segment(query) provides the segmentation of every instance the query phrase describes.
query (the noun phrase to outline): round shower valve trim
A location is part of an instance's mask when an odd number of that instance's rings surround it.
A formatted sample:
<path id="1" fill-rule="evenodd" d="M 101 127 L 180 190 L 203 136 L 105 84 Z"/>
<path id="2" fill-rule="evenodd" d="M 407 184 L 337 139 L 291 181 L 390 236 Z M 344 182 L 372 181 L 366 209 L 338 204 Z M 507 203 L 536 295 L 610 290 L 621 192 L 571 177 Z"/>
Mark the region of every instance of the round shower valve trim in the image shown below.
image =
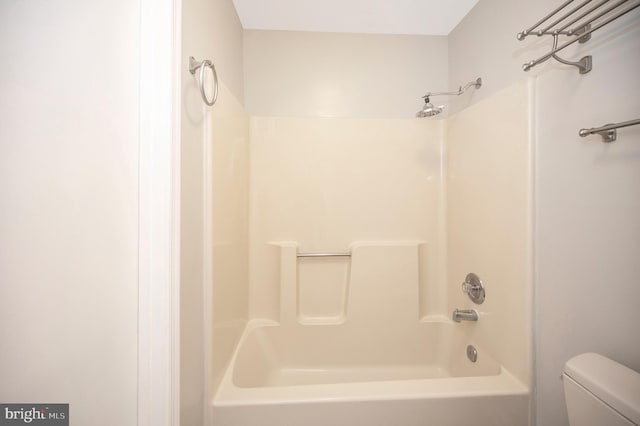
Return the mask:
<path id="1" fill-rule="evenodd" d="M 469 273 L 466 277 L 465 281 L 462 284 L 462 288 L 463 292 L 467 294 L 472 301 L 476 304 L 483 304 L 485 297 L 485 288 L 483 283 L 477 275 L 473 273 Z"/>

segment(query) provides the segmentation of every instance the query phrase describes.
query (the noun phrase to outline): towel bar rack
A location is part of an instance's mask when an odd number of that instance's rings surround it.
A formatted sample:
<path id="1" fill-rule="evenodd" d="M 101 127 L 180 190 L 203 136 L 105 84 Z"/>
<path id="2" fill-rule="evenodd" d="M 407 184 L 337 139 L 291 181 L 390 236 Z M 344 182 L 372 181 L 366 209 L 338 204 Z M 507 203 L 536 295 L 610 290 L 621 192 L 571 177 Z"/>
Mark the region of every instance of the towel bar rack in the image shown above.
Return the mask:
<path id="1" fill-rule="evenodd" d="M 302 257 L 306 258 L 313 257 L 349 257 L 352 255 L 349 253 L 299 253 L 298 252 L 297 257 Z"/>
<path id="2" fill-rule="evenodd" d="M 602 141 L 607 143 L 615 141 L 617 137 L 617 133 L 616 129 L 636 125 L 640 125 L 640 119 L 636 119 L 623 122 L 604 125 L 599 127 L 586 129 L 580 129 L 578 133 L 580 137 L 585 137 L 592 134 L 598 134 L 602 137 Z"/>
<path id="3" fill-rule="evenodd" d="M 521 41 L 532 35 L 540 36 L 549 35 L 553 36 L 553 44 L 550 52 L 523 65 L 523 70 L 528 71 L 535 66 L 551 58 L 555 59 L 564 64 L 576 66 L 581 74 L 586 74 L 592 70 L 592 56 L 586 56 L 575 62 L 566 60 L 557 56 L 557 53 L 576 42 L 585 43 L 590 39 L 592 33 L 613 21 L 625 15 L 640 6 L 640 2 L 632 0 L 619 0 L 608 6 L 614 0 L 602 0 L 584 11 L 580 11 L 593 0 L 585 0 L 564 14 L 542 29 L 536 30 L 541 25 L 558 14 L 575 0 L 568 0 L 529 28 L 517 34 L 517 39 Z M 559 35 L 576 37 L 558 46 Z M 627 7 L 622 7 L 627 3 L 631 4 Z"/>

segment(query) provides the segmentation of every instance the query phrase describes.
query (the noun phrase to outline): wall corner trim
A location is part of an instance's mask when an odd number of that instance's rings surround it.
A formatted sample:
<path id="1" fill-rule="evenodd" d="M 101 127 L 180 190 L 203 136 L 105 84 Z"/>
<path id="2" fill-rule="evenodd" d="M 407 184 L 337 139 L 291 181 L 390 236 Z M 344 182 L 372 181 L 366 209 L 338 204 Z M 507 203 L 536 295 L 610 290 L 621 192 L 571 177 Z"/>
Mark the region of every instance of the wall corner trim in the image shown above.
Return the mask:
<path id="1" fill-rule="evenodd" d="M 178 426 L 180 417 L 180 348 L 179 344 L 180 248 L 180 110 L 178 106 L 180 97 L 180 45 L 181 0 L 140 0 L 140 48 L 139 103 L 140 107 L 139 166 L 138 350 L 138 426 Z"/>

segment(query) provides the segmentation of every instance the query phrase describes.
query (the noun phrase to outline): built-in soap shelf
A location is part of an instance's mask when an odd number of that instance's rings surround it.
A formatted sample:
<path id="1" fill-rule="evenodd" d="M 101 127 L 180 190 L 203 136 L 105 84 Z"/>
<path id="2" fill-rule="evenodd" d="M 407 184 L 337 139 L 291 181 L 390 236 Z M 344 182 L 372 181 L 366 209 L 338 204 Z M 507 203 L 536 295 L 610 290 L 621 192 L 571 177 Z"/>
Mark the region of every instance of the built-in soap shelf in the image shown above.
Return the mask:
<path id="1" fill-rule="evenodd" d="M 307 325 L 322 324 L 341 324 L 345 322 L 346 316 L 351 258 L 350 253 L 297 253 L 297 280 L 296 290 L 297 298 L 296 315 L 298 323 Z"/>

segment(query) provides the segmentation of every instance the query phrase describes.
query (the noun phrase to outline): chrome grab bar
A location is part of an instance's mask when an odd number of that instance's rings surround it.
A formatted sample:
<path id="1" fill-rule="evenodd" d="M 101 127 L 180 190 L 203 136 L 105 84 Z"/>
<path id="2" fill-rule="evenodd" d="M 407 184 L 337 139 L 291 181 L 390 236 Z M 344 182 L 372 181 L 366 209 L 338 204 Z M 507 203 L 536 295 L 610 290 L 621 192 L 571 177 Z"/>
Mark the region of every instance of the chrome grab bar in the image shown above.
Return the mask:
<path id="1" fill-rule="evenodd" d="M 216 70 L 214 65 L 211 61 L 206 59 L 202 61 L 197 61 L 192 55 L 189 59 L 189 72 L 194 76 L 196 71 L 200 67 L 199 82 L 199 86 L 201 95 L 204 102 L 209 106 L 213 106 L 217 100 L 218 94 L 218 78 Z M 207 99 L 204 88 L 204 72 L 206 68 L 210 68 L 212 70 L 214 79 L 214 92 L 211 102 Z"/>
<path id="2" fill-rule="evenodd" d="M 351 253 L 299 253 L 298 252 L 297 257 L 309 258 L 310 257 L 351 257 Z"/>

